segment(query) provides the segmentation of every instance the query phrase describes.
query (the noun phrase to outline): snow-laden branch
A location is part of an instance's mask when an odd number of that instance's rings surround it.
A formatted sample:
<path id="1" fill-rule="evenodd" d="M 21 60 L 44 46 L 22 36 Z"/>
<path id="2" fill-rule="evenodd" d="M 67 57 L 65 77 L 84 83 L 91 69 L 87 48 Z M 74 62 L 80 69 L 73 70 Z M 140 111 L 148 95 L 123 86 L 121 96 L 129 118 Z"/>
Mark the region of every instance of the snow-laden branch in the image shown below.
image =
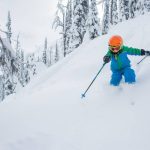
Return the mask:
<path id="1" fill-rule="evenodd" d="M 55 18 L 53 22 L 52 27 L 53 28 L 57 29 L 59 26 L 63 28 L 64 30 L 64 20 L 65 12 L 67 8 L 66 6 L 62 4 L 62 0 L 60 0 L 57 5 L 56 17 Z M 62 14 L 62 18 L 58 15 L 60 15 L 59 12 Z"/>
<path id="2" fill-rule="evenodd" d="M 52 25 L 52 29 L 53 28 L 57 29 L 59 26 L 63 27 L 63 25 L 62 21 L 61 21 L 59 16 L 56 16 L 56 17 Z"/>
<path id="3" fill-rule="evenodd" d="M 57 5 L 59 11 L 60 9 L 60 11 L 64 16 L 65 12 L 66 6 L 62 5 L 64 4 L 59 3 Z"/>

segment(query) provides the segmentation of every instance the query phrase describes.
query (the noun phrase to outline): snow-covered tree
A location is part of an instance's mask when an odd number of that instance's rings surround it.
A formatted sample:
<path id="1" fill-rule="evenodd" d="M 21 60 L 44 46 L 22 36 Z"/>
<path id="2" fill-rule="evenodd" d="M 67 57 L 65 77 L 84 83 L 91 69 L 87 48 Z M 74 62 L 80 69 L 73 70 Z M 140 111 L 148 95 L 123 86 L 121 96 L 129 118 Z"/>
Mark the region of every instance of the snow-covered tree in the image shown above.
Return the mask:
<path id="1" fill-rule="evenodd" d="M 21 52 L 21 57 L 20 62 L 21 60 L 20 64 L 21 62 L 21 75 L 20 73 L 21 77 L 21 83 L 23 87 L 25 84 L 25 72 L 24 63 L 25 65 L 24 58 L 24 53 L 22 49 Z"/>
<path id="2" fill-rule="evenodd" d="M 12 34 L 11 27 L 11 20 L 10 11 L 8 11 L 8 16 L 6 25 L 7 29 L 6 36 L 7 34 L 7 39 L 8 37 L 10 44 L 11 42 L 11 38 Z"/>
<path id="3" fill-rule="evenodd" d="M 84 14 L 84 11 L 83 6 L 81 2 L 81 0 L 74 0 L 73 7 L 74 8 L 73 15 L 73 21 L 71 30 L 72 34 L 70 45 L 72 49 L 77 48 L 83 41 L 83 39 L 85 31 L 85 21 L 86 21 L 84 17 L 83 18 Z"/>
<path id="4" fill-rule="evenodd" d="M 130 3 L 130 18 L 135 18 L 136 16 L 136 12 L 137 14 L 136 10 L 137 12 L 137 0 L 131 0 Z"/>
<path id="5" fill-rule="evenodd" d="M 102 24 L 102 34 L 107 34 L 109 29 L 110 23 L 110 13 L 109 9 L 110 5 L 109 6 L 110 2 L 109 4 L 110 0 L 105 0 L 104 5 L 104 12 Z"/>
<path id="6" fill-rule="evenodd" d="M 129 13 L 130 8 L 129 10 L 130 6 L 129 8 L 130 4 L 129 6 L 129 0 L 119 0 L 119 17 L 120 21 L 128 20 L 130 16 L 130 11 Z"/>
<path id="7" fill-rule="evenodd" d="M 30 80 L 30 77 L 29 72 L 26 68 L 25 73 L 25 84 L 28 84 Z"/>
<path id="8" fill-rule="evenodd" d="M 17 64 L 18 68 L 18 79 L 21 84 L 22 84 L 22 68 L 21 55 L 21 49 L 19 49 L 18 52 Z"/>
<path id="9" fill-rule="evenodd" d="M 145 12 L 144 5 L 144 1 L 142 0 L 138 0 L 137 5 L 137 9 L 136 7 L 137 11 L 137 17 L 139 15 L 143 15 Z"/>
<path id="10" fill-rule="evenodd" d="M 20 80 L 19 77 L 20 61 L 21 57 L 20 56 L 20 48 L 21 50 L 19 39 L 19 33 L 16 40 L 16 47 L 15 45 L 16 55 L 16 63 L 17 61 L 16 65 L 18 70 L 17 72 L 18 80 Z"/>
<path id="11" fill-rule="evenodd" d="M 20 46 L 19 37 L 19 33 L 16 40 L 16 47 L 15 45 L 16 55 L 16 60 L 19 60 L 20 50 Z"/>
<path id="12" fill-rule="evenodd" d="M 66 14 L 65 21 L 65 34 L 66 32 L 65 37 L 65 49 L 66 47 L 65 55 L 69 53 L 70 53 L 71 49 L 70 51 L 70 46 L 69 46 L 71 38 L 71 33 L 72 19 L 72 12 L 73 14 L 72 7 L 72 0 L 69 0 L 67 4 Z"/>
<path id="13" fill-rule="evenodd" d="M 17 36 L 16 45 L 16 49 L 15 47 L 16 51 L 16 60 L 17 70 L 17 74 L 18 80 L 23 87 L 25 84 L 25 80 L 24 75 L 25 77 L 24 63 L 25 65 L 24 58 L 24 53 L 22 49 L 21 48 L 19 40 L 19 35 Z"/>
<path id="14" fill-rule="evenodd" d="M 28 84 L 30 81 L 30 75 L 29 70 L 30 68 L 29 61 L 27 61 L 24 66 L 24 84 Z"/>
<path id="15" fill-rule="evenodd" d="M 42 56 L 43 60 L 43 62 L 46 66 L 47 62 L 47 38 L 45 38 L 44 48 L 43 53 L 43 58 Z"/>
<path id="16" fill-rule="evenodd" d="M 50 47 L 49 54 L 49 66 L 53 65 L 52 64 L 52 47 Z"/>
<path id="17" fill-rule="evenodd" d="M 58 62 L 59 60 L 59 55 L 58 44 L 56 40 L 56 44 L 55 57 L 55 62 Z"/>
<path id="18" fill-rule="evenodd" d="M 87 19 L 89 10 L 89 0 L 81 0 L 81 4 L 83 7 L 83 8 L 85 19 Z"/>
<path id="19" fill-rule="evenodd" d="M 65 7 L 62 3 L 62 0 L 59 0 L 57 6 L 56 16 L 53 23 L 52 28 L 58 29 L 56 28 L 61 27 L 61 30 L 60 34 L 62 34 L 63 48 L 64 57 L 65 57 L 67 52 L 66 51 L 66 44 L 65 46 L 66 38 L 66 27 L 65 20 L 66 22 L 65 17 L 66 17 L 65 14 L 66 16 L 65 10 L 66 12 L 66 5 Z"/>
<path id="20" fill-rule="evenodd" d="M 14 92 L 15 88 L 15 84 L 13 80 L 13 75 L 16 70 L 12 69 L 15 67 L 14 61 L 15 63 L 15 55 L 10 43 L 9 39 L 5 38 L 1 38 L 0 36 L 1 57 L 0 55 L 1 65 L 1 67 L 3 71 L 3 77 L 4 91 L 5 95 L 8 95 Z"/>
<path id="21" fill-rule="evenodd" d="M 3 101 L 5 97 L 4 86 L 3 79 L 3 75 L 1 73 L 0 78 L 0 101 Z"/>
<path id="22" fill-rule="evenodd" d="M 4 88 L 5 92 L 5 95 L 9 95 L 13 93 L 14 93 L 15 88 L 15 84 L 11 81 L 11 79 L 7 77 L 8 78 L 5 78 Z"/>
<path id="23" fill-rule="evenodd" d="M 111 25 L 116 25 L 118 22 L 118 12 L 117 1 L 115 0 L 111 0 L 110 11 L 110 21 Z"/>
<path id="24" fill-rule="evenodd" d="M 85 27 L 86 23 L 87 19 L 88 19 L 89 9 L 89 0 L 81 0 L 81 4 L 83 8 L 83 17 L 82 15 L 83 19 L 84 22 L 82 23 L 84 24 L 84 28 L 82 29 L 84 29 L 83 34 L 83 38 L 86 31 L 86 25 Z M 94 3 L 93 2 L 93 4 L 94 4 Z"/>
<path id="25" fill-rule="evenodd" d="M 89 32 L 86 34 L 88 34 L 90 39 L 93 39 L 100 35 L 100 23 L 99 21 L 97 8 L 96 4 L 96 0 L 91 0 L 91 4 L 89 8 L 89 13 L 88 18 L 86 24 L 87 28 L 86 32 Z"/>
<path id="26" fill-rule="evenodd" d="M 36 64 L 35 61 L 36 63 L 35 59 L 35 55 L 34 54 L 30 54 L 32 55 L 28 56 L 27 61 L 27 66 L 26 66 L 28 70 L 30 77 L 31 77 L 37 74 Z"/>
<path id="27" fill-rule="evenodd" d="M 144 4 L 146 11 L 150 12 L 150 0 L 144 0 Z"/>

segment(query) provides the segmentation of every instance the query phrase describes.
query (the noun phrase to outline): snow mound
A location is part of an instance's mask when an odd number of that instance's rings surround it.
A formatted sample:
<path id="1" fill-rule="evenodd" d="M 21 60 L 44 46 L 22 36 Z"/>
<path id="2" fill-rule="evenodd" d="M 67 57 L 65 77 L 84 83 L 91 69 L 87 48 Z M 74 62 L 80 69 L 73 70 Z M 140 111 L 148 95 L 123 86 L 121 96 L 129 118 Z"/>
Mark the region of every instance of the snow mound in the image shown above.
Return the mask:
<path id="1" fill-rule="evenodd" d="M 114 34 L 119 34 L 123 36 L 125 45 L 140 48 L 149 49 L 150 45 L 149 39 L 150 31 L 150 14 L 135 19 L 124 22 L 112 28 L 109 34 L 85 43 L 73 52 L 70 56 L 54 65 L 49 69 L 42 73 L 18 94 L 8 97 L 5 101 L 0 104 L 0 150 L 35 150 L 88 150 L 150 150 L 150 145 L 149 141 L 150 137 L 150 103 L 149 99 L 150 95 L 149 88 L 150 90 L 150 62 L 150 58 L 146 58 L 140 65 L 136 63 L 143 58 L 135 56 L 130 57 L 132 63 L 132 67 L 135 69 L 137 76 L 137 83 L 133 85 L 126 85 L 123 80 L 119 87 L 113 87 L 109 85 L 109 81 L 111 73 L 109 64 L 105 66 L 101 73 L 96 80 L 84 99 L 81 99 L 81 95 L 99 70 L 103 63 L 102 59 L 108 49 L 107 44 L 109 37 Z"/>

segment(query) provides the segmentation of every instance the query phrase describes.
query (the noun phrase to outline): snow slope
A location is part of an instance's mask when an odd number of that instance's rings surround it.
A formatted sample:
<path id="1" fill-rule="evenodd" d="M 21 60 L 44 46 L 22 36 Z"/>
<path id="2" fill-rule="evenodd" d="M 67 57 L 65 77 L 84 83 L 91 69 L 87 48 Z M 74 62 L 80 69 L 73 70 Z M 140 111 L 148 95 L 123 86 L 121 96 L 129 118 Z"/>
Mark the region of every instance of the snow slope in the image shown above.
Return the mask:
<path id="1" fill-rule="evenodd" d="M 149 93 L 150 85 L 150 58 L 146 58 L 139 66 L 135 64 L 142 59 L 142 57 L 134 56 L 130 57 L 132 62 L 132 66 L 135 70 L 137 75 L 137 83 L 134 85 L 126 85 L 123 81 L 119 87 L 112 87 L 109 85 L 109 81 L 111 73 L 109 68 L 110 63 L 105 67 L 89 91 L 84 99 L 81 99 L 81 95 L 87 87 L 103 63 L 102 59 L 107 50 L 107 41 L 112 34 L 119 34 L 123 36 L 125 45 L 134 47 L 143 48 L 148 50 L 150 46 L 149 38 L 150 32 L 150 14 L 136 18 L 136 19 L 124 22 L 112 28 L 109 34 L 98 38 L 92 41 L 87 41 L 69 56 L 38 76 L 27 86 L 20 92 L 9 97 L 0 104 L 0 150 L 150 150 L 150 108 L 150 91 Z"/>

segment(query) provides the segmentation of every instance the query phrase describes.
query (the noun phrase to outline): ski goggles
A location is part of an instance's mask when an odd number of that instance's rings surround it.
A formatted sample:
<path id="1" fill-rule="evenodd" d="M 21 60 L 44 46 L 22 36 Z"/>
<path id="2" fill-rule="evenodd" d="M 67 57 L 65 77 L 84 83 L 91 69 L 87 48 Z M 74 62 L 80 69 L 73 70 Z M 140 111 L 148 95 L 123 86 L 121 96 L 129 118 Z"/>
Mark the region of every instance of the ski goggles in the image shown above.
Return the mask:
<path id="1" fill-rule="evenodd" d="M 110 46 L 109 44 L 109 49 L 113 52 L 119 52 L 117 51 L 121 50 L 121 46 Z"/>

